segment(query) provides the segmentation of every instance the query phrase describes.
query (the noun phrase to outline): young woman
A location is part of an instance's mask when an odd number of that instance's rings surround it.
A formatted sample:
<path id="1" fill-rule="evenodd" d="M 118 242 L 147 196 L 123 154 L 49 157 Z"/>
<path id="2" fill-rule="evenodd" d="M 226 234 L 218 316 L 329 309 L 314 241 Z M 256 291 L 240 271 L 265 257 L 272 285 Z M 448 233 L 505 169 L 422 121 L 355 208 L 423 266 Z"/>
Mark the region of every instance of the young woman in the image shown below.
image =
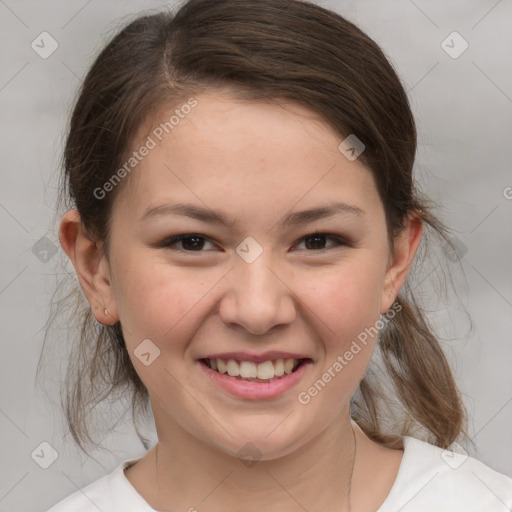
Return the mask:
<path id="1" fill-rule="evenodd" d="M 129 384 L 135 404 L 150 404 L 159 440 L 142 458 L 123 461 L 116 470 L 61 501 L 51 511 L 217 511 L 413 512 L 504 512 L 512 507 L 512 480 L 465 454 L 447 450 L 466 433 L 466 414 L 446 358 L 406 282 L 421 241 L 429 233 L 443 237 L 445 229 L 415 191 L 412 172 L 416 148 L 416 130 L 407 97 L 396 73 L 377 45 L 351 22 L 312 3 L 293 0 L 189 0 L 175 13 L 142 15 L 119 32 L 99 55 L 86 77 L 73 112 L 64 154 L 65 186 L 69 209 L 62 219 L 59 233 L 62 246 L 71 261 L 91 310 L 83 319 L 80 344 L 82 354 L 67 411 L 71 431 L 80 447 L 89 435 L 84 413 L 89 392 L 108 381 L 112 391 Z M 389 389 L 366 370 L 377 359 L 388 380 Z M 398 401 L 403 405 L 402 417 L 394 421 L 391 406 Z M 429 435 L 430 444 L 412 435 L 419 427 Z"/>

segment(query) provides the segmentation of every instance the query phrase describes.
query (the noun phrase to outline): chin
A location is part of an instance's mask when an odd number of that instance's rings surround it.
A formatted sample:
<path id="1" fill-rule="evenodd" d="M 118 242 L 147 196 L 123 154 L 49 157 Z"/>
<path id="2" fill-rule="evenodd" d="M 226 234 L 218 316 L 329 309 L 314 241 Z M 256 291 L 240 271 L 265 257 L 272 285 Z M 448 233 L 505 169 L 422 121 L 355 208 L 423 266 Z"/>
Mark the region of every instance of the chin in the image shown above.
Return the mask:
<path id="1" fill-rule="evenodd" d="M 274 424 L 272 428 L 258 429 L 251 428 L 243 429 L 236 429 L 244 435 L 238 435 L 233 438 L 229 437 L 221 443 L 214 443 L 218 448 L 229 455 L 246 461 L 248 467 L 251 467 L 251 462 L 275 460 L 286 456 L 292 453 L 305 443 L 305 436 L 299 433 L 295 436 L 280 427 L 276 427 L 282 419 L 281 419 Z"/>

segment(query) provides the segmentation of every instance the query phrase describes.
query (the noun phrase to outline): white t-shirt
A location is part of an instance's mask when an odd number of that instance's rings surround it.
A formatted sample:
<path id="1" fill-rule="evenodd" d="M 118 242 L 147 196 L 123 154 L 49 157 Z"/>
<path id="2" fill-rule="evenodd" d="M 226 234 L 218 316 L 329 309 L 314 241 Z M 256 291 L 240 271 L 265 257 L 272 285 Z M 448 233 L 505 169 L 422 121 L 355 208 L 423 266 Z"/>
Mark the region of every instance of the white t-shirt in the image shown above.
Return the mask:
<path id="1" fill-rule="evenodd" d="M 386 499 L 376 512 L 509 512 L 512 508 L 512 478 L 495 471 L 476 459 L 457 453 L 447 451 L 412 437 L 404 436 L 404 453 L 396 479 Z M 140 459 L 131 459 L 123 462 L 111 473 L 82 488 L 55 505 L 47 512 L 137 512 L 155 512 L 134 488 L 124 474 L 124 469 Z"/>

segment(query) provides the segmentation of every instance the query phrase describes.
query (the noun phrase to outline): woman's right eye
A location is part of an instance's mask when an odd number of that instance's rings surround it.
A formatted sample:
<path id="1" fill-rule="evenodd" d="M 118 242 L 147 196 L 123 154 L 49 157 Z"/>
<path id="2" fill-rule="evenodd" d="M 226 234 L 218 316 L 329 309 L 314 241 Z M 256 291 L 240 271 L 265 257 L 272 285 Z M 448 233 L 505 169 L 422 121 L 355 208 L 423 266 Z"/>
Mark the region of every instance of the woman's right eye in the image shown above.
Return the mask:
<path id="1" fill-rule="evenodd" d="M 163 248 L 167 248 L 172 249 L 176 244 L 181 243 L 183 249 L 176 249 L 179 250 L 183 250 L 183 252 L 205 252 L 201 250 L 204 246 L 205 241 L 209 241 L 208 237 L 202 235 L 196 234 L 184 234 L 180 235 L 174 236 L 163 241 L 159 246 Z"/>

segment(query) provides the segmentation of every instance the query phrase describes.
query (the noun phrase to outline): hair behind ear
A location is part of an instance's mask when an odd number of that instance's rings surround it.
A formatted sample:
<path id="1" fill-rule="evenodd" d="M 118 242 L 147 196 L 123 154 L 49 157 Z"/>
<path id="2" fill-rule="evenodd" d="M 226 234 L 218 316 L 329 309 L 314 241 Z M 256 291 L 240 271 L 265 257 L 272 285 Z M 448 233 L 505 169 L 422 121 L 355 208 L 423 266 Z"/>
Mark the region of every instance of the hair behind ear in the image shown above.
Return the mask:
<path id="1" fill-rule="evenodd" d="M 428 442 L 442 448 L 448 448 L 458 437 L 461 432 L 467 437 L 467 414 L 448 362 L 440 345 L 424 317 L 413 296 L 409 298 L 397 298 L 396 303 L 401 306 L 401 311 L 389 319 L 379 338 L 380 352 L 388 375 L 409 417 L 428 429 L 435 437 Z M 396 435 L 386 435 L 379 423 L 379 402 L 387 400 L 383 393 L 365 377 L 360 384 L 360 393 L 364 404 L 355 401 L 356 410 L 354 418 L 369 437 L 389 447 L 395 448 L 402 447 L 401 438 Z M 408 427 L 403 423 L 402 428 L 405 434 Z M 362 411 L 368 414 L 369 418 Z"/>

